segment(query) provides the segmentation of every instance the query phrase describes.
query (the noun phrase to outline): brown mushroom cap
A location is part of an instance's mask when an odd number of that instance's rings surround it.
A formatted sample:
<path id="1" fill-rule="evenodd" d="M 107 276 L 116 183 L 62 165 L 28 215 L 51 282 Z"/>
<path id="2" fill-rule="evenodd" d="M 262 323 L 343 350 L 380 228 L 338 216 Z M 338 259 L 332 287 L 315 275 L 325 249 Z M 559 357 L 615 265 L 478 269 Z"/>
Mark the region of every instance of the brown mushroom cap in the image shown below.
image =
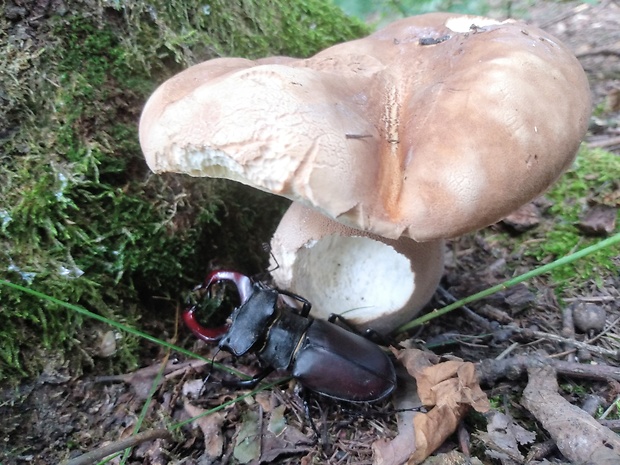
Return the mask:
<path id="1" fill-rule="evenodd" d="M 256 62 L 239 59 L 216 59 L 190 68 L 163 84 L 148 101 L 140 125 L 140 139 L 149 166 L 156 172 L 173 171 L 198 176 L 226 177 L 302 202 L 351 227 L 393 238 L 405 235 L 420 241 L 453 236 L 491 224 L 541 193 L 570 165 L 586 130 L 590 112 L 590 94 L 586 77 L 578 61 L 564 45 L 540 29 L 516 22 L 497 22 L 483 18 L 436 13 L 399 20 L 366 38 L 331 47 L 307 60 L 277 58 Z"/>
<path id="2" fill-rule="evenodd" d="M 303 296 L 312 303 L 312 315 L 317 318 L 327 319 L 332 313 L 342 315 L 350 323 L 361 329 L 370 328 L 386 334 L 408 321 L 422 309 L 434 294 L 443 272 L 443 239 L 419 243 L 405 236 L 394 240 L 350 228 L 339 223 L 300 203 L 294 202 L 283 217 L 271 241 L 271 251 L 277 265 L 271 273 L 277 286 Z"/>

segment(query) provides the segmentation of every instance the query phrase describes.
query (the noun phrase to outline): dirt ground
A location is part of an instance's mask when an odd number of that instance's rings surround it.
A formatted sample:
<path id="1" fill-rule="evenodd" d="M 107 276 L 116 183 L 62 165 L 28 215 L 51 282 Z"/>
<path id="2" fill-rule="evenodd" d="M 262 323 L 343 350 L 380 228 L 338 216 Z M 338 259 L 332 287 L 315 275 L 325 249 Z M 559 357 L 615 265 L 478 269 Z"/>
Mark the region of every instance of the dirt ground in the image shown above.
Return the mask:
<path id="1" fill-rule="evenodd" d="M 243 451 L 232 446 L 239 435 L 260 434 L 260 430 L 245 432 L 236 425 L 260 424 L 261 428 L 270 429 L 286 410 L 287 437 L 270 435 L 270 452 L 263 461 L 273 463 L 372 463 L 372 443 L 378 435 L 393 439 L 396 434 L 396 422 L 389 402 L 369 409 L 363 407 L 350 409 L 324 398 L 310 398 L 310 410 L 321 436 L 318 444 L 305 416 L 304 407 L 295 390 L 285 385 L 234 405 L 219 413 L 175 431 L 172 438 L 155 435 L 155 439 L 137 445 L 129 462 L 155 464 L 178 463 L 227 463 L 238 460 Z M 0 463 L 5 464 L 52 464 L 111 443 L 132 434 L 144 402 L 165 357 L 164 349 L 145 350 L 144 370 L 122 377 L 108 377 L 95 371 L 88 376 L 72 379 L 50 361 L 50 369 L 38 378 L 13 389 L 0 391 Z M 569 362 L 575 359 L 575 351 L 567 350 L 560 340 L 552 341 L 538 337 L 536 331 L 562 336 L 562 310 L 543 280 L 534 280 L 486 299 L 474 307 L 477 318 L 466 309 L 437 320 L 413 336 L 434 346 L 436 352 L 449 353 L 473 362 L 507 353 L 518 342 L 519 348 L 511 356 L 543 351 L 549 354 L 563 354 L 555 359 Z M 526 19 L 561 39 L 573 49 L 589 76 L 595 100 L 595 112 L 587 142 L 620 154 L 620 2 L 604 0 L 593 4 L 551 1 L 526 8 Z M 148 409 L 143 430 L 158 430 L 232 399 L 238 393 L 221 387 L 217 381 L 223 376 L 216 370 L 204 388 L 202 380 L 210 370 L 206 364 L 187 365 L 184 357 L 172 355 L 166 366 L 160 386 Z M 465 236 L 449 245 L 451 253 L 443 286 L 452 296 L 465 297 L 507 278 L 506 262 L 514 259 L 509 250 L 489 245 L 482 234 Z M 451 437 L 441 449 L 447 451 L 469 443 L 474 444 L 472 453 L 484 463 L 524 463 L 523 457 L 535 449 L 532 445 L 518 444 L 519 453 L 511 457 L 506 448 L 489 457 L 483 450 L 491 448 L 492 439 L 480 436 L 468 441 L 467 433 L 486 426 L 475 416 L 464 425 L 461 435 Z M 580 403 L 587 395 L 599 398 L 599 405 L 610 405 L 620 397 L 620 377 L 604 376 L 577 383 L 568 379 L 562 382 L 574 389 L 568 399 Z M 595 304 L 604 307 L 608 324 L 620 318 L 620 275 L 608 278 L 601 287 L 592 283 L 593 295 L 573 298 L 573 305 Z M 503 412 L 511 411 L 527 424 L 529 413 L 513 399 L 525 386 L 525 379 L 497 382 L 486 391 L 489 396 L 504 399 Z M 533 463 L 568 463 L 540 430 L 533 443 L 547 451 L 531 458 Z M 254 358 L 233 359 L 219 354 L 216 361 L 248 371 L 256 368 Z M 619 329 L 610 327 L 607 334 L 616 337 L 616 345 L 602 344 L 604 338 L 590 341 L 590 345 L 617 352 Z M 593 357 L 599 363 L 618 364 L 604 355 L 583 351 L 577 358 Z M 500 325 L 512 324 L 530 330 L 530 334 L 505 332 Z M 441 306 L 450 300 L 449 295 L 438 293 L 429 308 Z M 153 323 L 147 329 L 150 334 L 163 334 L 166 330 Z M 520 268 L 529 269 L 536 266 L 533 260 L 524 258 Z M 195 346 L 206 358 L 213 356 L 203 344 Z M 589 337 L 581 334 L 576 339 L 584 341 Z M 269 424 L 262 424 L 263 414 Z"/>

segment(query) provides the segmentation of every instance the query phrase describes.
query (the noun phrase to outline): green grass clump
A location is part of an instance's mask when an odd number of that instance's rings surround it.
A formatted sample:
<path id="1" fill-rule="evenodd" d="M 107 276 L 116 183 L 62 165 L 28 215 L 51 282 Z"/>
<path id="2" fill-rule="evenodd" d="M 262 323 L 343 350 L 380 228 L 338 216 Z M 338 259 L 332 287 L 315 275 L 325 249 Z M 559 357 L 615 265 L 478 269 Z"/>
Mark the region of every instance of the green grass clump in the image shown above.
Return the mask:
<path id="1" fill-rule="evenodd" d="M 620 188 L 620 157 L 600 149 L 589 149 L 584 146 L 580 151 L 572 168 L 564 174 L 545 196 L 552 202 L 548 214 L 554 220 L 541 230 L 544 236 L 528 242 L 526 254 L 543 263 L 568 254 L 597 242 L 600 238 L 586 236 L 578 229 L 578 223 L 590 205 L 597 204 L 605 204 L 617 207 L 618 198 L 613 196 Z M 552 271 L 551 276 L 553 281 L 574 287 L 582 283 L 597 279 L 618 269 L 618 263 L 613 261 L 620 256 L 620 247 L 613 246 L 609 249 L 601 250 L 584 259 Z M 541 233 L 535 230 L 537 236 Z"/>
<path id="2" fill-rule="evenodd" d="M 0 101 L 0 256 L 1 277 L 67 302 L 71 302 L 124 323 L 172 321 L 176 297 L 202 278 L 210 259 L 217 258 L 251 272 L 262 266 L 260 244 L 268 239 L 285 204 L 232 183 L 191 179 L 179 176 L 153 176 L 148 172 L 138 143 L 137 126 L 141 108 L 151 92 L 169 76 L 198 61 L 224 55 L 255 57 L 271 54 L 305 56 L 337 42 L 364 35 L 365 28 L 322 0 L 220 1 L 208 2 L 158 0 L 151 2 L 109 2 L 108 8 L 94 2 L 72 5 L 71 10 L 50 10 L 31 27 L 26 17 L 5 14 L 5 6 L 0 6 Z M 48 361 L 77 373 L 84 362 L 108 363 L 97 358 L 96 342 L 101 328 L 75 313 L 8 288 L 0 288 L 0 311 L 4 319 L 0 329 L 0 378 L 14 379 L 39 372 Z M 113 360 L 118 370 L 134 363 L 136 339 L 124 338 L 122 355 Z"/>

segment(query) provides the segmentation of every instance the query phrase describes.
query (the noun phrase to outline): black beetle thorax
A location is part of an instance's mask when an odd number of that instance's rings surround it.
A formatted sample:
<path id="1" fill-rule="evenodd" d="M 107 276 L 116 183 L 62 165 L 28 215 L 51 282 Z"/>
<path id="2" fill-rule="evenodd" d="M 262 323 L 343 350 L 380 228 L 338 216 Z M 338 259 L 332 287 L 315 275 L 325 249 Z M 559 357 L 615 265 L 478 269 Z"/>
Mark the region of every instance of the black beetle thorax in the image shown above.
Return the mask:
<path id="1" fill-rule="evenodd" d="M 277 370 L 283 369 L 284 370 L 289 369 L 294 359 L 294 356 L 300 345 L 302 339 L 306 333 L 313 320 L 294 313 L 289 309 L 277 312 L 277 317 L 274 319 L 267 332 L 264 346 L 260 349 L 259 358 L 266 364 Z"/>
<path id="2" fill-rule="evenodd" d="M 267 289 L 257 283 L 254 287 L 253 293 L 247 301 L 235 310 L 231 316 L 232 323 L 229 330 L 219 343 L 220 348 L 231 353 L 236 356 L 240 356 L 252 350 L 256 350 L 263 345 L 268 333 L 267 328 L 269 328 L 277 315 L 276 307 L 278 296 L 278 292 L 272 289 Z"/>

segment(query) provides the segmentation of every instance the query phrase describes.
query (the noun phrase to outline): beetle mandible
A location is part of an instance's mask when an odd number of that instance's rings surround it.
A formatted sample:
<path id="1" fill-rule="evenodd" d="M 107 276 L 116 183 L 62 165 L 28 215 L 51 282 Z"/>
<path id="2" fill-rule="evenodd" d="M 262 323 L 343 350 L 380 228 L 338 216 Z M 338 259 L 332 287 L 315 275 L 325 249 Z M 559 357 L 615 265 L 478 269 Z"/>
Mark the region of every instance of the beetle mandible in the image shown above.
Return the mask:
<path id="1" fill-rule="evenodd" d="M 379 346 L 360 335 L 347 330 L 333 322 L 334 317 L 327 321 L 314 319 L 309 316 L 311 305 L 306 299 L 293 293 L 270 287 L 260 282 L 252 282 L 249 277 L 234 271 L 218 270 L 210 273 L 199 289 L 209 290 L 215 283 L 230 282 L 235 286 L 241 303 L 230 315 L 230 324 L 215 328 L 204 328 L 196 319 L 196 304 L 185 310 L 183 317 L 186 324 L 196 336 L 208 342 L 218 342 L 220 348 L 236 356 L 254 352 L 265 367 L 264 371 L 251 379 L 237 382 L 240 386 L 253 387 L 273 370 L 288 370 L 304 387 L 323 395 L 350 402 L 372 402 L 385 398 L 394 390 L 396 383 L 395 367 L 387 355 Z M 301 304 L 301 311 L 283 302 L 281 296 L 288 296 Z"/>

